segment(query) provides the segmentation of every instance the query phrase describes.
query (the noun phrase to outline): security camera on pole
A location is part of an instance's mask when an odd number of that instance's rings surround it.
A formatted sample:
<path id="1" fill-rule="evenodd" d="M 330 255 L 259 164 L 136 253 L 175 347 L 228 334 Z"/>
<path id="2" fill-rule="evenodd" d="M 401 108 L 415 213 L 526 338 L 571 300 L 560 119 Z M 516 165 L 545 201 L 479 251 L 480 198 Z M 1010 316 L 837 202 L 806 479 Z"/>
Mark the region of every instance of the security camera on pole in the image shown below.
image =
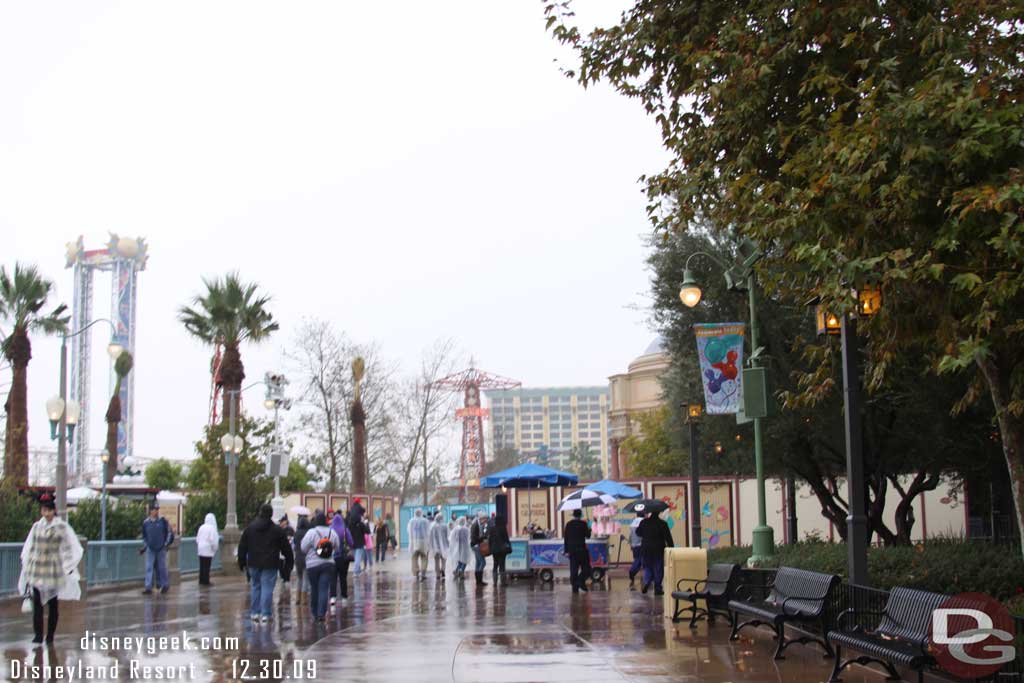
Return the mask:
<path id="1" fill-rule="evenodd" d="M 285 398 L 284 389 L 288 382 L 283 374 L 276 374 L 268 372 L 265 376 L 264 381 L 266 392 L 264 404 L 267 409 L 274 408 L 274 427 L 273 446 L 266 464 L 266 475 L 274 477 L 274 496 L 271 502 L 275 521 L 284 515 L 284 501 L 280 493 L 280 477 L 287 474 L 290 462 L 290 455 L 281 442 L 279 434 L 279 409 L 290 410 L 292 400 Z"/>

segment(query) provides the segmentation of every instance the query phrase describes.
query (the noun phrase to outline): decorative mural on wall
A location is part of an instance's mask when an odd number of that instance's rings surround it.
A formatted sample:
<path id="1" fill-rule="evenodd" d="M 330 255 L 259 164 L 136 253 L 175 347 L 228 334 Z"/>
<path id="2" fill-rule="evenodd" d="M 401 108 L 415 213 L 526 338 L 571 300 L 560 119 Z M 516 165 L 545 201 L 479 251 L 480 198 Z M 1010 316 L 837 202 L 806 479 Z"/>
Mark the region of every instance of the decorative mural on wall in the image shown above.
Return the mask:
<path id="1" fill-rule="evenodd" d="M 731 487 L 729 483 L 719 482 L 709 482 L 700 484 L 701 496 L 701 515 L 702 547 L 709 548 L 733 546 L 732 530 Z M 663 501 L 669 505 L 669 509 L 662 514 L 672 533 L 676 546 L 689 545 L 688 504 L 687 494 L 688 486 L 685 482 L 674 484 L 653 484 L 652 490 L 653 497 Z"/>

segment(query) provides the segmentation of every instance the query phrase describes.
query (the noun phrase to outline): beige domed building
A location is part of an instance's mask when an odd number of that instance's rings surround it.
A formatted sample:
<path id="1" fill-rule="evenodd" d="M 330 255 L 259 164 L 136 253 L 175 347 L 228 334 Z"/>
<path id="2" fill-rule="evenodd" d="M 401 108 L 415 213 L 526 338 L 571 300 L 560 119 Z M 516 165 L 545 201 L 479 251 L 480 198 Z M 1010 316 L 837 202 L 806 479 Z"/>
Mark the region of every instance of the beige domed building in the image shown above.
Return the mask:
<path id="1" fill-rule="evenodd" d="M 671 363 L 663 341 L 659 335 L 647 348 L 644 353 L 631 362 L 626 373 L 609 376 L 610 392 L 609 429 L 610 443 L 610 461 L 607 476 L 616 480 L 628 474 L 625 470 L 625 463 L 620 456 L 619 445 L 623 439 L 637 431 L 635 416 L 659 408 L 664 404 L 660 379 Z"/>

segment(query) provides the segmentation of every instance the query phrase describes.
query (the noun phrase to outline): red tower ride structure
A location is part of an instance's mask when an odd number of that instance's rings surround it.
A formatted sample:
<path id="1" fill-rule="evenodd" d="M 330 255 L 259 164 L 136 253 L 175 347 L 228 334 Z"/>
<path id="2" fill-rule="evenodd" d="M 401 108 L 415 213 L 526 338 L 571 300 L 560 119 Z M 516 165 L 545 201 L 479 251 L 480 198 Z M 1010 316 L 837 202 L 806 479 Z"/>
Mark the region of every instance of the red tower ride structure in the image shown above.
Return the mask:
<path id="1" fill-rule="evenodd" d="M 489 410 L 481 406 L 481 390 L 505 390 L 521 387 L 521 382 L 479 370 L 474 367 L 471 360 L 470 368 L 435 381 L 433 386 L 463 393 L 464 400 L 463 407 L 456 409 L 456 418 L 462 420 L 462 444 L 460 462 L 460 502 L 464 501 L 466 488 L 470 486 L 477 486 L 485 465 L 485 454 L 483 432 L 483 420 L 489 417 Z"/>

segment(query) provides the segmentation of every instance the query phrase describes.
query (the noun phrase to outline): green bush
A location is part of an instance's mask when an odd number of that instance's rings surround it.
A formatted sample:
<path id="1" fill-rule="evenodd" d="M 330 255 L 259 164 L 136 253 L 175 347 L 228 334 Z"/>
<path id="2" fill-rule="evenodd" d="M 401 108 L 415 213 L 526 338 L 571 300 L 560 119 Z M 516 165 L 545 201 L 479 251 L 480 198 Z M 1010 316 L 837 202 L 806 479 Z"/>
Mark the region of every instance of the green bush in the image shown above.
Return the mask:
<path id="1" fill-rule="evenodd" d="M 216 516 L 218 529 L 223 531 L 226 521 L 226 497 L 220 492 L 210 491 L 206 492 L 189 494 L 184 510 L 182 532 L 186 536 L 195 536 L 207 513 L 213 512 Z"/>
<path id="2" fill-rule="evenodd" d="M 120 501 L 112 502 L 108 500 L 106 526 L 106 540 L 129 540 L 141 537 L 141 526 L 147 514 L 147 505 L 140 501 Z M 68 521 L 79 537 L 95 541 L 100 539 L 101 519 L 101 503 L 98 498 L 80 501 L 69 513 Z"/>
<path id="3" fill-rule="evenodd" d="M 1024 612 L 1024 562 L 1018 547 L 996 545 L 985 542 L 956 539 L 941 539 L 911 547 L 870 547 L 868 553 L 868 573 L 871 586 L 887 590 L 897 585 L 944 593 L 977 592 L 986 593 L 1005 603 L 1016 613 Z M 847 567 L 847 545 L 811 541 L 777 547 L 771 566 L 788 566 L 837 574 L 845 579 Z M 729 547 L 708 551 L 709 562 L 737 562 L 743 564 L 751 553 L 751 547 Z"/>
<path id="4" fill-rule="evenodd" d="M 39 506 L 31 497 L 19 495 L 17 491 L 4 487 L 0 487 L 0 530 L 0 542 L 23 542 L 26 538 L 32 525 L 40 516 Z"/>

